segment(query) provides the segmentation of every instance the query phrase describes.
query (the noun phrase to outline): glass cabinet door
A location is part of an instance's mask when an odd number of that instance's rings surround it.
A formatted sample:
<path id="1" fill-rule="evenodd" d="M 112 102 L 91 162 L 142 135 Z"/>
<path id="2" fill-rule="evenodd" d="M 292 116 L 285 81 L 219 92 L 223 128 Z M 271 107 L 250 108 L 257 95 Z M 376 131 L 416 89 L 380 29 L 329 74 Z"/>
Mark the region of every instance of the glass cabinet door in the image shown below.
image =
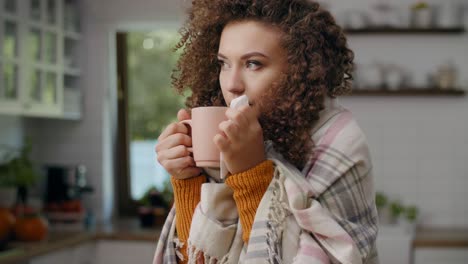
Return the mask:
<path id="1" fill-rule="evenodd" d="M 32 111 L 41 112 L 52 112 L 56 111 L 59 103 L 58 96 L 59 95 L 58 88 L 58 76 L 57 72 L 45 70 L 35 67 L 29 69 L 28 83 L 27 85 L 29 88 L 27 96 L 28 96 L 28 107 L 30 107 Z"/>
<path id="2" fill-rule="evenodd" d="M 3 89 L 1 98 L 8 100 L 17 100 L 18 98 L 18 68 L 15 64 L 11 63 L 3 63 L 2 68 Z"/>
<path id="3" fill-rule="evenodd" d="M 0 19 L 0 102 L 8 107 L 12 104 L 19 104 L 19 29 L 18 22 L 14 19 Z M 6 1 L 3 4 L 2 8 L 4 8 L 3 12 L 15 12 L 16 8 L 15 3 Z"/>
<path id="4" fill-rule="evenodd" d="M 6 12 L 10 14 L 16 14 L 17 12 L 17 0 L 4 0 L 4 5 L 3 7 L 5 11 Z"/>
<path id="5" fill-rule="evenodd" d="M 76 33 L 80 32 L 80 27 L 78 9 L 77 2 L 79 1 L 73 0 L 64 0 L 64 8 L 63 12 L 64 26 L 64 30 L 67 31 L 72 32 L 76 32 Z"/>
<path id="6" fill-rule="evenodd" d="M 41 54 L 42 46 L 42 35 L 40 30 L 38 29 L 30 28 L 28 36 L 28 40 L 26 44 L 27 46 L 27 60 L 31 62 L 40 62 L 42 53 Z"/>
<path id="7" fill-rule="evenodd" d="M 28 87 L 29 85 L 29 91 L 28 95 L 29 95 L 30 102 L 35 103 L 37 104 L 42 102 L 42 72 L 38 69 L 36 69 L 32 68 L 29 72 L 29 82 Z"/>
<path id="8" fill-rule="evenodd" d="M 57 56 L 58 52 L 57 45 L 57 34 L 53 32 L 47 32 L 45 33 L 44 46 L 44 55 L 45 63 L 52 65 L 56 64 L 57 62 Z"/>
<path id="9" fill-rule="evenodd" d="M 13 59 L 18 57 L 18 27 L 16 23 L 15 22 L 5 21 L 4 24 L 4 28 L 3 33 L 4 31 L 3 40 L 3 56 L 6 58 Z"/>
<path id="10" fill-rule="evenodd" d="M 46 20 L 47 24 L 52 25 L 56 25 L 57 21 L 57 10 L 58 12 L 57 5 L 57 1 L 55 0 L 47 0 L 46 3 Z"/>
<path id="11" fill-rule="evenodd" d="M 46 75 L 44 90 L 43 96 L 44 94 L 43 102 L 47 105 L 56 105 L 57 103 L 57 74 L 53 72 L 47 72 Z"/>
<path id="12" fill-rule="evenodd" d="M 29 15 L 31 19 L 31 20 L 40 21 L 41 21 L 42 16 L 41 13 L 41 0 L 30 0 L 30 6 Z"/>

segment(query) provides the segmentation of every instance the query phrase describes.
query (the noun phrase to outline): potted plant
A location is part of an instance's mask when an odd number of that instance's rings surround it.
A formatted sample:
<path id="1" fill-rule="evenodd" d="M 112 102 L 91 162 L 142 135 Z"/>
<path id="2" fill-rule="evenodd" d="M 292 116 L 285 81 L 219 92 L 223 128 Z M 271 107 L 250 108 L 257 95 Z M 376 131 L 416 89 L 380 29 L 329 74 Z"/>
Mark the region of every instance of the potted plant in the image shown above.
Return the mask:
<path id="1" fill-rule="evenodd" d="M 380 192 L 376 192 L 376 194 L 375 201 L 378 213 L 379 221 L 380 223 L 384 224 L 388 224 L 390 216 L 389 217 L 388 203 L 388 199 L 386 195 L 384 193 Z"/>
<path id="2" fill-rule="evenodd" d="M 141 227 L 152 227 L 156 225 L 162 225 L 170 208 L 170 203 L 167 199 L 172 197 L 170 190 L 168 190 L 167 184 L 160 193 L 157 188 L 153 186 L 148 189 L 139 201 L 140 206 L 139 206 L 138 211 Z"/>
<path id="3" fill-rule="evenodd" d="M 25 140 L 24 146 L 19 149 L 10 148 L 4 158 L 4 163 L 0 167 L 0 186 L 16 189 L 17 194 L 16 199 L 17 204 L 26 204 L 28 188 L 35 184 L 39 177 L 39 175 L 36 171 L 32 162 L 29 157 L 31 149 L 31 144 L 30 140 Z"/>
<path id="4" fill-rule="evenodd" d="M 419 209 L 415 206 L 409 206 L 404 209 L 404 222 L 405 230 L 410 233 L 414 233 L 416 227 L 417 219 L 419 213 Z"/>
<path id="5" fill-rule="evenodd" d="M 393 224 L 396 224 L 398 220 L 398 219 L 401 215 L 403 213 L 404 209 L 403 205 L 398 201 L 392 201 L 394 202 L 390 203 L 390 209 L 391 221 L 389 221 Z"/>
<path id="6" fill-rule="evenodd" d="M 9 161 L 11 160 L 10 153 L 9 151 L 8 153 L 4 154 L 0 160 L 0 207 L 6 208 L 10 208 L 14 203 L 16 198 L 17 188 L 16 181 L 12 169 L 12 167 Z"/>

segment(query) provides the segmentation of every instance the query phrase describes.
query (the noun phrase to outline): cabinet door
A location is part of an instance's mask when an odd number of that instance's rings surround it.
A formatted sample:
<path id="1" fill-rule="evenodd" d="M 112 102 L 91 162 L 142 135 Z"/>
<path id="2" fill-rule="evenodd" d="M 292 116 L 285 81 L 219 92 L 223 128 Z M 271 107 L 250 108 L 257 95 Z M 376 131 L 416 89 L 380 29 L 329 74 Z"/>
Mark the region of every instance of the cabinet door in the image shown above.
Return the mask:
<path id="1" fill-rule="evenodd" d="M 468 260 L 468 248 L 419 248 L 415 250 L 414 257 L 414 263 L 417 264 L 466 264 Z"/>
<path id="2" fill-rule="evenodd" d="M 70 263 L 70 257 L 73 252 L 71 248 L 66 250 L 62 250 L 51 253 L 41 256 L 36 257 L 31 260 L 30 260 L 29 264 L 53 264 L 66 263 Z"/>
<path id="3" fill-rule="evenodd" d="M 88 243 L 69 248 L 64 249 L 33 258 L 28 264 L 65 264 L 63 263 L 72 264 L 98 264 L 95 260 L 95 243 L 90 242 Z"/>
<path id="4" fill-rule="evenodd" d="M 150 263 L 152 262 L 156 246 L 156 240 L 154 243 L 148 242 L 143 242 L 113 241 L 109 241 L 103 240 L 98 242 L 97 241 L 96 254 L 96 260 L 98 264 L 130 263 Z"/>
<path id="5" fill-rule="evenodd" d="M 25 80 L 26 80 L 24 96 L 24 114 L 31 116 L 53 116 L 61 114 L 62 105 L 60 79 L 61 74 L 59 64 L 59 39 L 61 32 L 58 25 L 59 19 L 58 12 L 58 8 L 61 1 L 57 0 L 26 0 L 27 19 L 25 30 L 25 55 L 26 67 L 24 67 Z"/>
<path id="6" fill-rule="evenodd" d="M 18 114 L 21 110 L 20 93 L 19 89 L 20 85 L 19 71 L 20 67 L 19 37 L 20 33 L 20 24 L 18 16 L 16 12 L 16 3 L 6 1 L 0 8 L 0 111 L 4 113 Z"/>
<path id="7" fill-rule="evenodd" d="M 94 242 L 90 242 L 76 247 L 73 250 L 69 260 L 67 263 L 70 264 L 98 264 L 96 261 L 96 245 Z"/>

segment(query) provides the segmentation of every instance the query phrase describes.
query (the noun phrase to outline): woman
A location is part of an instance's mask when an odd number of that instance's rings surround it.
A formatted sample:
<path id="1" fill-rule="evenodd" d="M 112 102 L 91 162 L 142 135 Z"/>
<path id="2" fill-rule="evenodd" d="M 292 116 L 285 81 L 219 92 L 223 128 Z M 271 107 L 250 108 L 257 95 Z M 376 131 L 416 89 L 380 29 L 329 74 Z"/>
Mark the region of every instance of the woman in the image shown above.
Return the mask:
<path id="1" fill-rule="evenodd" d="M 223 183 L 211 170 L 196 167 L 188 149 L 192 145 L 188 128 L 179 123 L 170 124 L 160 136 L 156 148 L 158 160 L 171 175 L 171 181 L 174 188 L 175 207 L 167 217 L 153 263 L 194 263 L 202 259 L 206 263 L 378 263 L 376 247 L 377 221 L 370 159 L 365 137 L 350 113 L 337 104 L 335 97 L 349 91 L 353 57 L 352 51 L 348 49 L 345 36 L 328 11 L 320 9 L 318 3 L 302 0 L 271 0 L 265 1 L 245 0 L 193 1 L 178 48 L 184 48 L 172 81 L 179 93 L 189 89 L 192 93 L 186 102 L 187 107 L 230 105 L 232 100 L 242 95 L 248 95 L 250 105 L 228 110 L 226 114 L 228 120 L 220 124 L 220 132 L 213 140 L 222 153 L 229 175 Z M 180 109 L 178 116 L 179 121 L 190 118 L 189 112 Z"/>

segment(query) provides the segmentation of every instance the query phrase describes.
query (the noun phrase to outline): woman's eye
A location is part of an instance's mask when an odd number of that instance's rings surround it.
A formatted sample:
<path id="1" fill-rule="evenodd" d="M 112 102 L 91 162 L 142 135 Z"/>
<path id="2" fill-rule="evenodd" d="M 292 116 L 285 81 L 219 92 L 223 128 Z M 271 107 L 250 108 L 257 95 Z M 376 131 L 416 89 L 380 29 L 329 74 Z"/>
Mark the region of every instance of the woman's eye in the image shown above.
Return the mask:
<path id="1" fill-rule="evenodd" d="M 228 64 L 226 63 L 222 60 L 218 60 L 218 63 L 221 69 L 227 69 L 228 68 Z"/>
<path id="2" fill-rule="evenodd" d="M 247 68 L 254 70 L 255 70 L 259 69 L 262 65 L 259 61 L 247 61 Z"/>

